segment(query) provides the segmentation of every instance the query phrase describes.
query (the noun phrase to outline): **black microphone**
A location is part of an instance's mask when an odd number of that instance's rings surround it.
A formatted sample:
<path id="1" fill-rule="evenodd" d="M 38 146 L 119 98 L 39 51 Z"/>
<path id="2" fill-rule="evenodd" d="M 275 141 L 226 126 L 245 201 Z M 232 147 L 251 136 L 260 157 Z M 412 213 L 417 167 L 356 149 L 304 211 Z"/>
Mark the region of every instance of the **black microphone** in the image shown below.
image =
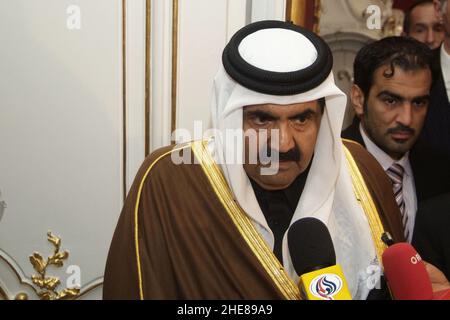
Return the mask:
<path id="1" fill-rule="evenodd" d="M 331 237 L 327 228 L 324 223 L 315 218 L 304 218 L 293 223 L 288 232 L 288 244 L 292 262 L 296 272 L 300 277 L 299 285 L 303 298 L 310 300 L 351 300 L 351 296 L 342 270 L 340 266 L 336 264 L 336 257 L 334 248 Z"/>

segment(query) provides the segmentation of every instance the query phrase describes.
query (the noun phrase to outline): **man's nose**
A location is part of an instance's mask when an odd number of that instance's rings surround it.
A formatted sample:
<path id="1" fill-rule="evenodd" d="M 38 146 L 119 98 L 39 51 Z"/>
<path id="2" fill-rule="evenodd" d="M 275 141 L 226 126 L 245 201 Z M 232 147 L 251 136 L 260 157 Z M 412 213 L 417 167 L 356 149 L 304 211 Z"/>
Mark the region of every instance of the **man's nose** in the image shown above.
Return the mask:
<path id="1" fill-rule="evenodd" d="M 435 41 L 435 36 L 433 31 L 431 30 L 430 29 L 427 33 L 427 36 L 426 41 L 429 46 L 433 46 L 433 45 Z"/>
<path id="2" fill-rule="evenodd" d="M 397 122 L 402 124 L 403 125 L 409 127 L 412 123 L 413 116 L 412 111 L 412 106 L 410 102 L 405 102 L 401 107 L 397 116 Z"/>
<path id="3" fill-rule="evenodd" d="M 279 127 L 279 152 L 283 153 L 288 151 L 294 148 L 295 147 L 295 143 L 293 135 L 291 130 L 292 130 L 287 122 L 282 122 Z"/>

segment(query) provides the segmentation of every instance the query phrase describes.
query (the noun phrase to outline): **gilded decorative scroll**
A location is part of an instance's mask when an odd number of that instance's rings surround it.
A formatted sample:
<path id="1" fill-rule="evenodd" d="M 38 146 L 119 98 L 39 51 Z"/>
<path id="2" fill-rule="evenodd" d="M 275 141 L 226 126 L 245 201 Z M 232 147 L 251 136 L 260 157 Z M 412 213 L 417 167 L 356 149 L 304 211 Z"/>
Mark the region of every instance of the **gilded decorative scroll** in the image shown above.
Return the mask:
<path id="1" fill-rule="evenodd" d="M 38 287 L 38 295 L 41 300 L 68 300 L 76 298 L 81 290 L 77 288 L 72 288 L 70 289 L 66 288 L 58 292 L 56 288 L 60 285 L 60 281 L 58 277 L 48 276 L 47 271 L 48 267 L 53 266 L 59 268 L 63 266 L 64 262 L 69 256 L 69 252 L 67 251 L 60 252 L 61 239 L 49 232 L 47 234 L 47 239 L 54 247 L 53 254 L 46 259 L 39 253 L 35 252 L 29 258 L 32 265 L 37 274 L 33 275 L 31 279 L 34 285 Z"/>

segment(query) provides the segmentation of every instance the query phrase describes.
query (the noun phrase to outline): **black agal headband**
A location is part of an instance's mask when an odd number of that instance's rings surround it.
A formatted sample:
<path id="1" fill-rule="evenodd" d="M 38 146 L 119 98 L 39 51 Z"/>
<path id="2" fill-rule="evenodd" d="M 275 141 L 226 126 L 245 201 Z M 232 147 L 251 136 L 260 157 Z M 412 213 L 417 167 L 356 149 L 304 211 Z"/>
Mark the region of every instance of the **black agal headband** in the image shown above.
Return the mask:
<path id="1" fill-rule="evenodd" d="M 331 51 L 328 45 L 319 36 L 308 30 L 290 23 L 279 21 L 260 21 L 248 25 L 239 30 L 232 38 L 223 51 L 222 60 L 224 68 L 230 77 L 243 86 L 251 90 L 265 94 L 276 95 L 294 95 L 306 92 L 320 85 L 329 75 L 332 69 L 333 59 Z M 308 39 L 315 48 L 317 52 L 317 58 L 312 64 L 302 69 L 286 72 L 276 72 L 262 69 L 247 62 L 241 55 L 239 51 L 239 47 L 242 41 L 248 36 L 256 32 L 265 29 L 287 29 L 299 33 Z M 298 52 L 300 60 L 303 52 Z M 261 48 L 255 48 L 256 51 Z"/>

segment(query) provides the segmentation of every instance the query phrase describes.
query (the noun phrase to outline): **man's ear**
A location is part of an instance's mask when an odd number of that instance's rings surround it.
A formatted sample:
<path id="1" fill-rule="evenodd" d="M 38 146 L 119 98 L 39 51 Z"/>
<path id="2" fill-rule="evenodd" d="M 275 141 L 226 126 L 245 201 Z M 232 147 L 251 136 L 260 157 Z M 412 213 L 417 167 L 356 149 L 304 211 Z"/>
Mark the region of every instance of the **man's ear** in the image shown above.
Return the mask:
<path id="1" fill-rule="evenodd" d="M 351 89 L 350 96 L 353 108 L 358 118 L 361 118 L 364 112 L 364 98 L 365 100 L 364 94 L 360 88 L 355 84 L 353 84 Z"/>

